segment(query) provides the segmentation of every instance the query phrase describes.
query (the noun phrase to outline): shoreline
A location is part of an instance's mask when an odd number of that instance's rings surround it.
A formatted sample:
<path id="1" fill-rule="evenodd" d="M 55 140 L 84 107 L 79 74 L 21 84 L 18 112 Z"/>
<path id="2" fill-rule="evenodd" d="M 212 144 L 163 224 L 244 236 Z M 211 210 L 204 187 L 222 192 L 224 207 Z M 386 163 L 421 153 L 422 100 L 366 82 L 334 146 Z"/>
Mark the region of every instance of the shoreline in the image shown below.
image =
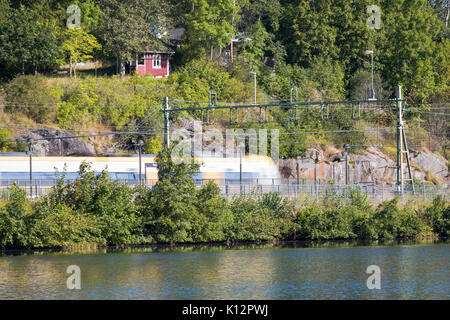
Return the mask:
<path id="1" fill-rule="evenodd" d="M 347 244 L 351 247 L 384 246 L 401 245 L 411 245 L 425 243 L 447 243 L 449 238 L 442 238 L 435 236 L 425 236 L 427 237 L 384 239 L 375 239 L 371 240 L 363 239 L 353 239 L 305 240 L 256 241 L 214 242 L 180 243 L 173 245 L 165 243 L 149 244 L 108 245 L 104 245 L 100 246 L 92 244 L 86 244 L 82 246 L 70 247 L 53 247 L 31 248 L 16 248 L 0 249 L 0 257 L 9 256 L 16 256 L 40 254 L 49 254 L 60 253 L 75 254 L 106 253 L 111 253 L 129 250 L 150 250 L 150 252 L 156 252 L 170 250 L 203 249 L 221 248 L 228 249 L 238 249 L 241 247 L 266 246 L 296 248 L 339 247 Z"/>

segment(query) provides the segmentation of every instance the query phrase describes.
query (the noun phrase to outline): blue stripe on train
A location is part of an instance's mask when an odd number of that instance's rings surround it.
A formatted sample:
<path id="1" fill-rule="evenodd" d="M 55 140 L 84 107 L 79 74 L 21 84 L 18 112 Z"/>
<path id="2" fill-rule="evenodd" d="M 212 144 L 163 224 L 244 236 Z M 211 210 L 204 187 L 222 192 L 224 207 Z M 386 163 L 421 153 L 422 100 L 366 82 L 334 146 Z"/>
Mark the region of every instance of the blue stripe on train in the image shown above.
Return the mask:
<path id="1" fill-rule="evenodd" d="M 1 180 L 25 180 L 29 179 L 29 172 L 0 172 Z M 60 178 L 62 175 L 62 173 L 48 172 L 32 172 L 32 178 L 38 180 L 51 180 Z M 112 172 L 108 174 L 112 179 L 129 180 L 133 180 L 138 179 L 138 173 L 130 173 Z M 76 172 L 67 172 L 65 176 L 68 180 L 76 179 L 80 174 Z M 99 172 L 95 174 L 100 174 Z"/>

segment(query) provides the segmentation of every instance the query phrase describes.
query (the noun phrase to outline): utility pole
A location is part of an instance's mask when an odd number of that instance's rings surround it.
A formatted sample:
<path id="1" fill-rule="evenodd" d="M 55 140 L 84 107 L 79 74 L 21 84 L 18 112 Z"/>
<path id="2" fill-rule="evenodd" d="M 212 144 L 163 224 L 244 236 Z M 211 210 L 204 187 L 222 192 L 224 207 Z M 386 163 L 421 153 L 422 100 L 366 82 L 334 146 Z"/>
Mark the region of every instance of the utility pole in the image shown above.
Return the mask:
<path id="1" fill-rule="evenodd" d="M 412 176 L 411 168 L 409 158 L 409 154 L 406 137 L 404 129 L 402 115 L 403 117 L 403 112 L 402 105 L 403 107 L 402 91 L 402 87 L 398 85 L 397 90 L 397 132 L 396 136 L 397 154 L 397 164 L 396 168 L 397 174 L 397 191 L 403 195 L 404 189 L 404 181 L 407 180 L 411 181 L 412 190 L 413 194 L 415 193 L 414 182 Z M 408 169 L 409 179 L 403 179 L 403 157 L 404 153 L 406 155 L 407 167 Z"/>
<path id="2" fill-rule="evenodd" d="M 365 53 L 366 55 L 370 55 L 371 57 L 371 98 L 368 100 L 376 100 L 375 96 L 374 83 L 374 66 L 373 59 L 374 51 L 372 50 L 366 50 Z"/>
<path id="3" fill-rule="evenodd" d="M 165 97 L 164 100 L 163 104 L 164 120 L 164 146 L 165 148 L 169 148 L 169 108 L 169 101 L 168 97 Z"/>
<path id="4" fill-rule="evenodd" d="M 291 81 L 290 96 L 290 102 L 292 105 L 293 101 L 293 92 L 295 89 L 295 102 L 299 101 L 298 100 L 298 90 L 296 82 L 292 83 Z"/>
<path id="5" fill-rule="evenodd" d="M 257 103 L 257 91 L 256 93 L 257 87 L 256 76 L 256 72 L 250 72 L 248 73 L 254 76 L 254 105 L 258 104 Z"/>
<path id="6" fill-rule="evenodd" d="M 242 196 L 242 186 L 243 176 L 242 159 L 242 150 L 245 146 L 245 144 L 242 144 L 242 143 L 238 145 L 239 150 L 240 162 L 240 193 Z"/>
<path id="7" fill-rule="evenodd" d="M 345 159 L 345 183 L 347 186 L 349 178 L 348 169 L 348 151 L 350 147 L 350 145 L 348 144 L 344 144 L 345 154 L 344 153 Z"/>
<path id="8" fill-rule="evenodd" d="M 32 139 L 30 138 L 26 140 L 29 148 L 28 155 L 29 153 L 29 173 L 30 191 L 30 197 L 32 197 L 32 154 L 34 150 L 33 146 L 32 145 Z"/>
<path id="9" fill-rule="evenodd" d="M 141 164 L 142 148 L 144 144 L 143 138 L 139 137 L 137 143 L 139 154 L 139 185 L 143 184 L 142 183 L 141 172 L 142 172 L 141 168 Z"/>

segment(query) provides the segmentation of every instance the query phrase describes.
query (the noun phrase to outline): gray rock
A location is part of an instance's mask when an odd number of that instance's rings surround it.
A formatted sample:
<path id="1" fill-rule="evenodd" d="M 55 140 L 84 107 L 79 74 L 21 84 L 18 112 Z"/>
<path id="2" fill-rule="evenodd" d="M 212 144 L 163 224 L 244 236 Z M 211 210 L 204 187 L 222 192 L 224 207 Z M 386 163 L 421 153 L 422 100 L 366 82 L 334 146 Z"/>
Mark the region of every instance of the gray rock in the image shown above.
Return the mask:
<path id="1" fill-rule="evenodd" d="M 70 138 L 58 139 L 58 137 L 69 137 L 74 135 L 73 132 L 65 132 L 60 130 L 48 129 L 33 130 L 26 138 L 30 137 L 35 140 L 33 141 L 34 153 L 37 156 L 67 156 L 78 155 L 91 156 L 96 155 L 94 146 L 86 142 L 79 138 Z M 44 138 L 49 140 L 40 140 Z"/>
<path id="2" fill-rule="evenodd" d="M 438 177 L 441 181 L 445 183 L 444 181 L 448 181 L 449 176 L 448 165 L 447 160 L 443 157 L 439 155 L 433 153 L 419 152 L 416 156 L 412 158 L 412 162 L 421 168 L 425 171 L 429 171 Z"/>
<path id="3" fill-rule="evenodd" d="M 392 184 L 396 184 L 396 162 L 383 153 L 378 148 L 370 147 L 361 154 L 349 154 L 348 158 L 349 164 L 348 169 L 349 183 L 363 183 Z M 325 157 L 323 151 L 315 148 L 307 149 L 307 154 L 304 158 L 280 160 L 279 169 L 283 177 L 293 179 L 297 177 L 296 163 L 315 163 L 316 152 L 318 154 L 319 161 L 316 167 L 316 174 L 317 178 L 320 183 L 326 183 L 331 180 L 336 184 L 345 184 L 345 158 L 340 161 L 332 161 L 338 158 L 336 154 L 330 155 L 329 158 Z M 431 171 L 444 183 L 449 183 L 449 179 L 448 164 L 446 159 L 436 154 L 422 152 L 413 156 L 411 152 L 411 162 L 420 168 L 411 167 L 413 178 L 424 182 L 426 174 L 425 171 Z M 314 169 L 305 168 L 300 170 L 300 178 L 309 180 L 310 183 L 314 176 Z M 404 178 L 408 178 L 408 172 L 406 162 L 404 163 Z"/>

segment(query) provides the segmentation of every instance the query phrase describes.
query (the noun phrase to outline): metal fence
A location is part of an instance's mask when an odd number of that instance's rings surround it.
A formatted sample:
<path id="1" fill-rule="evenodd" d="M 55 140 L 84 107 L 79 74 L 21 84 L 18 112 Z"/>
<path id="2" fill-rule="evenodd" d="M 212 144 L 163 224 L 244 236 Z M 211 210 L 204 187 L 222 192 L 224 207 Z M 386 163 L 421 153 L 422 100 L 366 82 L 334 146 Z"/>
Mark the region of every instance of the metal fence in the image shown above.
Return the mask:
<path id="1" fill-rule="evenodd" d="M 235 196 L 243 195 L 250 196 L 257 196 L 266 193 L 276 192 L 290 199 L 312 199 L 319 200 L 324 198 L 333 194 L 347 198 L 351 196 L 351 191 L 359 189 L 361 192 L 366 193 L 369 199 L 376 201 L 382 201 L 389 200 L 397 196 L 406 199 L 411 199 L 425 201 L 432 201 L 436 196 L 440 195 L 446 198 L 450 197 L 450 189 L 449 185 L 415 185 L 414 191 L 410 185 L 405 185 L 402 190 L 396 185 L 355 184 L 349 185 L 317 184 L 298 184 L 296 179 L 283 179 L 279 180 L 273 179 L 266 179 L 262 180 L 245 180 L 241 182 L 238 180 L 234 181 L 216 181 L 223 195 L 230 199 Z M 25 189 L 28 195 L 34 198 L 42 196 L 53 190 L 59 180 L 53 179 L 51 180 L 33 180 L 30 186 L 30 180 L 1 181 L 0 190 L 0 199 L 8 199 L 10 194 L 9 186 L 15 183 L 20 187 Z M 139 185 L 139 180 L 115 180 L 121 183 L 133 186 Z M 196 186 L 198 188 L 212 180 L 196 180 Z M 153 181 L 146 180 L 144 185 L 151 189 L 157 180 Z M 66 184 L 74 181 L 72 180 L 65 180 Z"/>

